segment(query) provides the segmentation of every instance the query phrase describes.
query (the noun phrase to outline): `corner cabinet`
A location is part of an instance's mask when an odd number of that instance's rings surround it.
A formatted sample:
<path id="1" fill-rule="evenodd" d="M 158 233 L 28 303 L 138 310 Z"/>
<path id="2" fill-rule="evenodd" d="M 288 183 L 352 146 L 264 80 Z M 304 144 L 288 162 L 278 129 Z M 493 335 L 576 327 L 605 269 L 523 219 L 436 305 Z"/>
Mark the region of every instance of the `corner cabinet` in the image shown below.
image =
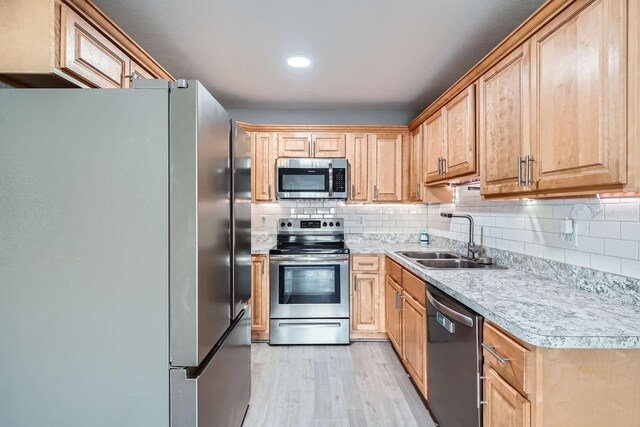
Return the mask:
<path id="1" fill-rule="evenodd" d="M 369 147 L 369 199 L 373 202 L 401 202 L 403 194 L 403 146 L 405 134 L 370 134 Z"/>
<path id="2" fill-rule="evenodd" d="M 269 257 L 266 255 L 252 255 L 251 260 L 252 295 L 249 303 L 252 309 L 251 329 L 252 339 L 260 341 L 268 339 L 269 335 Z"/>

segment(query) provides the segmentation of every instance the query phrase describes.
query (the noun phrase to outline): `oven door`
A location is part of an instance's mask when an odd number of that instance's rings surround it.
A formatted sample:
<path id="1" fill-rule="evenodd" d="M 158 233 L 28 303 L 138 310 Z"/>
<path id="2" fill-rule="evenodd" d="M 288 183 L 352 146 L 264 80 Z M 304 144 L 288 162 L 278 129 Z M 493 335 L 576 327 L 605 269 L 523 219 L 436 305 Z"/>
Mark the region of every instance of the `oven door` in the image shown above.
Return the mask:
<path id="1" fill-rule="evenodd" d="M 348 255 L 317 255 L 270 256 L 270 318 L 349 318 L 349 259 Z"/>

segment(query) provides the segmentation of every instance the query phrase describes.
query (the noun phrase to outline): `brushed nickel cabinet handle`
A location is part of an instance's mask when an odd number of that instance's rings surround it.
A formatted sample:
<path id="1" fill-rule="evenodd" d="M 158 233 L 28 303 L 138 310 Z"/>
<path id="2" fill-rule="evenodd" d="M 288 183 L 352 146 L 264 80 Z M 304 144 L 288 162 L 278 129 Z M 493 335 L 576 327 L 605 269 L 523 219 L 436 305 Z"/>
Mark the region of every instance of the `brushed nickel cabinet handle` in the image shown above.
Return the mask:
<path id="1" fill-rule="evenodd" d="M 379 195 L 378 189 L 377 185 L 374 185 L 374 199 L 378 199 Z"/>
<path id="2" fill-rule="evenodd" d="M 355 198 L 355 184 L 352 184 L 351 189 L 351 197 L 352 199 Z"/>
<path id="3" fill-rule="evenodd" d="M 518 186 L 522 186 L 522 173 L 521 175 L 522 169 L 522 157 L 518 157 L 517 160 L 517 184 Z"/>
<path id="4" fill-rule="evenodd" d="M 272 192 L 271 188 L 272 188 L 271 184 L 268 184 L 268 198 L 271 199 L 271 192 Z"/>
<path id="5" fill-rule="evenodd" d="M 437 174 L 440 175 L 442 174 L 441 163 L 442 158 L 440 156 L 438 159 L 438 163 Z"/>
<path id="6" fill-rule="evenodd" d="M 495 349 L 494 345 L 490 345 L 488 344 L 482 343 L 482 347 L 485 349 L 497 359 L 500 363 L 505 364 L 509 362 L 511 360 L 508 358 L 506 358 L 498 354 Z"/>
<path id="7" fill-rule="evenodd" d="M 533 156 L 529 155 L 525 156 L 525 185 L 528 186 L 532 184 L 534 182 L 531 178 L 531 170 L 530 166 L 531 162 L 535 160 Z"/>
<path id="8" fill-rule="evenodd" d="M 261 263 L 261 275 L 264 276 L 265 272 L 265 263 L 264 259 Z"/>
<path id="9" fill-rule="evenodd" d="M 442 158 L 442 175 L 445 175 L 446 173 L 446 158 Z"/>

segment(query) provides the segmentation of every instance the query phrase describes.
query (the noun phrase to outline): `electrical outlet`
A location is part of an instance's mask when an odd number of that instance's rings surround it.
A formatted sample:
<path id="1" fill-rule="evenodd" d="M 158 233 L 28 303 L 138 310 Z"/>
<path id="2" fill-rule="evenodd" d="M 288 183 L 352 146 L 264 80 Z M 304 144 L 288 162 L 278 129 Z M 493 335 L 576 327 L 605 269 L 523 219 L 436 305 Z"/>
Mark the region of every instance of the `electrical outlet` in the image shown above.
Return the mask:
<path id="1" fill-rule="evenodd" d="M 566 219 L 560 222 L 560 239 L 566 243 L 571 244 L 575 247 L 577 247 L 577 223 L 570 219 Z"/>

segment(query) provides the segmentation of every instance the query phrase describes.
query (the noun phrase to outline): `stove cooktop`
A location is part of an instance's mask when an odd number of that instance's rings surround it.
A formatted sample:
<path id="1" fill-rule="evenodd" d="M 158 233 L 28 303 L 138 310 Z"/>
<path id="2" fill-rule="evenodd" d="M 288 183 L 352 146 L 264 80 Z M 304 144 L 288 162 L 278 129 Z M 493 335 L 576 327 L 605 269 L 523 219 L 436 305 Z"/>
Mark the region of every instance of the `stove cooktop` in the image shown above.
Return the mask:
<path id="1" fill-rule="evenodd" d="M 280 247 L 276 246 L 269 250 L 269 255 L 296 255 L 319 254 L 349 254 L 350 250 L 346 246 L 338 247 L 317 246 L 313 245 L 306 245 L 308 246 L 294 247 Z"/>

